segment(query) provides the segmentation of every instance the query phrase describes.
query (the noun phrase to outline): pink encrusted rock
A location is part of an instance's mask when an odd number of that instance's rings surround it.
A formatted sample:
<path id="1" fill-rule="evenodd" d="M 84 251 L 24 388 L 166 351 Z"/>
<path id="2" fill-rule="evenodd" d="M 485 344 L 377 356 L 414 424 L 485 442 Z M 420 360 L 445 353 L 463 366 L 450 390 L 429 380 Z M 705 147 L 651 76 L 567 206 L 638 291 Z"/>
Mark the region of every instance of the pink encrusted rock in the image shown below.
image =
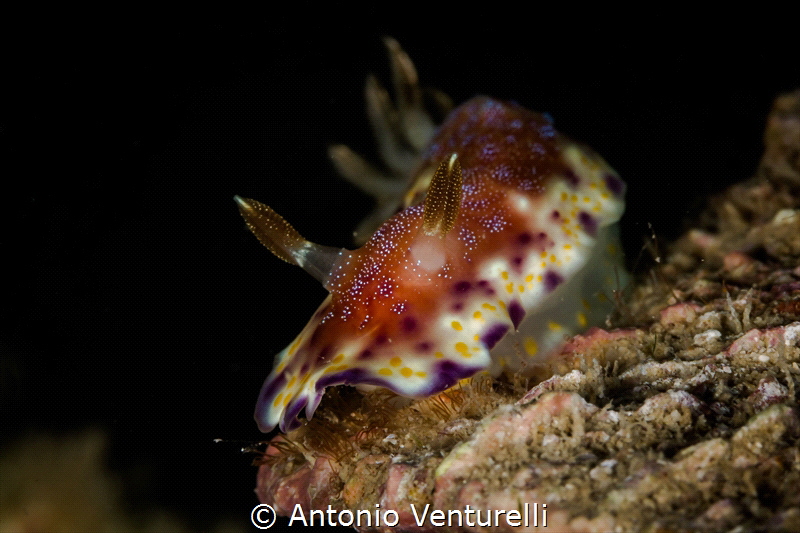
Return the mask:
<path id="1" fill-rule="evenodd" d="M 578 370 L 574 370 L 565 375 L 556 375 L 538 384 L 531 389 L 521 398 L 515 403 L 518 405 L 525 405 L 545 393 L 558 390 L 559 391 L 570 390 L 577 391 L 588 378 L 584 373 Z"/>
<path id="2" fill-rule="evenodd" d="M 605 344 L 607 345 L 618 339 L 625 338 L 633 338 L 637 336 L 639 332 L 635 329 L 619 329 L 612 331 L 608 331 L 594 327 L 581 334 L 575 335 L 565 343 L 560 352 L 562 356 L 577 353 L 585 353 L 590 350 L 595 349 L 599 346 Z"/>
<path id="3" fill-rule="evenodd" d="M 331 482 L 337 477 L 332 465 L 333 461 L 326 457 L 318 457 L 313 465 L 306 464 L 290 475 L 284 475 L 283 469 L 285 465 L 281 463 L 265 464 L 260 467 L 258 472 L 256 492 L 261 502 L 272 506 L 279 515 L 290 515 L 296 504 L 300 504 L 304 509 L 325 508 L 330 500 L 334 489 Z"/>
<path id="4" fill-rule="evenodd" d="M 747 400 L 752 404 L 756 411 L 761 411 L 772 405 L 782 403 L 789 400 L 790 394 L 789 389 L 771 376 L 760 381 L 756 390 Z"/>
<path id="5" fill-rule="evenodd" d="M 573 435 L 582 435 L 582 423 L 584 419 L 598 411 L 597 406 L 589 403 L 577 394 L 564 392 L 555 392 L 541 396 L 538 401 L 524 406 L 508 405 L 497 410 L 492 418 L 487 419 L 469 440 L 456 447 L 438 467 L 436 473 L 437 477 L 434 495 L 435 506 L 440 509 L 449 508 L 458 504 L 460 492 L 466 480 L 473 478 L 476 467 L 502 460 L 503 455 L 536 444 L 538 435 L 549 434 L 554 420 L 567 416 L 575 427 Z"/>
<path id="6" fill-rule="evenodd" d="M 734 251 L 726 254 L 723 258 L 723 269 L 727 280 L 743 283 L 752 283 L 757 279 L 756 276 L 759 270 L 764 270 L 765 266 L 761 263 L 745 253 Z"/>
<path id="7" fill-rule="evenodd" d="M 645 420 L 651 420 L 655 418 L 674 421 L 676 424 L 681 420 L 687 410 L 693 415 L 696 415 L 704 404 L 699 399 L 685 391 L 680 391 L 672 390 L 667 392 L 659 394 L 647 399 L 642 406 L 638 409 L 637 414 Z"/>
<path id="8" fill-rule="evenodd" d="M 800 339 L 800 322 L 794 322 L 785 326 L 761 330 L 757 329 L 752 329 L 733 342 L 724 353 L 728 357 L 743 354 L 752 354 L 759 357 L 759 353 L 768 349 L 784 349 L 796 351 L 800 349 L 799 345 Z M 764 362 L 769 362 L 769 356 L 760 355 L 767 358 Z"/>
<path id="9" fill-rule="evenodd" d="M 397 463 L 390 466 L 388 477 L 380 504 L 382 509 L 389 509 L 396 510 L 400 522 L 390 530 L 425 532 L 434 530 L 427 521 L 422 527 L 418 527 L 411 505 L 413 504 L 419 513 L 429 503 L 429 496 L 433 489 L 433 474 L 440 461 L 438 458 L 419 465 Z"/>
<path id="10" fill-rule="evenodd" d="M 666 327 L 678 324 L 687 324 L 692 322 L 696 319 L 697 315 L 702 309 L 701 305 L 691 302 L 684 302 L 678 304 L 672 305 L 661 310 L 660 315 L 660 323 Z"/>

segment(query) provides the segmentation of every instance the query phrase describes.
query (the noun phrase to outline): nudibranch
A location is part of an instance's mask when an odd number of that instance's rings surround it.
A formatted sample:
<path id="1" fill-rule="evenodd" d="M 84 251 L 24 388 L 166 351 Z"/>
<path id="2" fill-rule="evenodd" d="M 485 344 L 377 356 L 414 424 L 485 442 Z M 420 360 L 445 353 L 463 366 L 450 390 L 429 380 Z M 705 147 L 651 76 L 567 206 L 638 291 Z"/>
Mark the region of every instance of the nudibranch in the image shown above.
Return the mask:
<path id="1" fill-rule="evenodd" d="M 334 147 L 330 153 L 342 173 L 383 200 L 378 213 L 390 206 L 396 211 L 356 251 L 327 247 L 308 242 L 271 208 L 254 200 L 235 197 L 248 228 L 278 257 L 304 268 L 322 282 L 329 294 L 297 338 L 278 355 L 260 393 L 254 418 L 264 433 L 278 425 L 284 433 L 300 425 L 299 414 L 311 418 L 327 387 L 343 384 L 381 386 L 407 397 L 427 397 L 479 372 L 524 372 L 531 363 L 556 349 L 567 335 L 604 321 L 612 306 L 609 295 L 625 281 L 616 223 L 624 211 L 624 182 L 596 153 L 556 132 L 549 118 L 514 104 L 479 96 L 454 109 L 437 130 L 424 112 L 413 66 L 395 41 L 388 40 L 399 102 L 395 108 L 376 81 L 367 83 L 369 112 L 390 167 L 400 171 L 414 167 L 407 186 L 400 187 L 343 147 Z M 411 146 L 420 150 L 416 160 L 407 156 Z"/>

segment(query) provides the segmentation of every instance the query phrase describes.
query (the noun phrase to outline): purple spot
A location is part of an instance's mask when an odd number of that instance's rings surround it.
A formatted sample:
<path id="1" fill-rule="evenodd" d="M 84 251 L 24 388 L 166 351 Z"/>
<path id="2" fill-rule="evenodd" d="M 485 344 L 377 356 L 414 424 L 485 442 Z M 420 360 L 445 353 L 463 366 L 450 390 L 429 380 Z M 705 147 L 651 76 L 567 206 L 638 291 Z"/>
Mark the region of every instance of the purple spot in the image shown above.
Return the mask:
<path id="1" fill-rule="evenodd" d="M 545 232 L 541 232 L 536 236 L 538 244 L 539 243 L 546 242 L 547 238 L 547 234 Z"/>
<path id="2" fill-rule="evenodd" d="M 461 281 L 456 283 L 455 283 L 453 287 L 454 292 L 459 293 L 464 293 L 470 290 L 472 284 L 468 281 Z"/>
<path id="3" fill-rule="evenodd" d="M 551 214 L 551 218 L 554 220 L 559 220 L 560 218 L 560 213 L 558 210 L 554 210 Z"/>
<path id="4" fill-rule="evenodd" d="M 370 358 L 373 354 L 372 350 L 366 349 L 359 353 L 358 358 L 360 360 L 366 359 Z"/>
<path id="5" fill-rule="evenodd" d="M 553 291 L 565 280 L 562 276 L 555 271 L 549 270 L 544 275 L 544 280 L 545 288 L 548 293 Z"/>
<path id="6" fill-rule="evenodd" d="M 619 196 L 624 192 L 625 185 L 619 178 L 611 174 L 605 174 L 604 179 L 605 183 L 608 188 L 614 195 Z"/>
<path id="7" fill-rule="evenodd" d="M 578 216 L 578 221 L 584 228 L 588 234 L 594 236 L 597 230 L 597 220 L 590 214 L 584 211 L 581 211 Z"/>
<path id="8" fill-rule="evenodd" d="M 458 302 L 454 304 L 453 304 L 452 308 L 454 312 L 458 312 L 462 310 L 463 308 L 463 303 L 459 302 Z"/>
<path id="9" fill-rule="evenodd" d="M 571 169 L 567 169 L 564 174 L 564 177 L 568 183 L 570 187 L 574 189 L 579 185 L 580 181 L 579 177 Z"/>
<path id="10" fill-rule="evenodd" d="M 508 304 L 508 313 L 511 320 L 516 330 L 526 314 L 524 309 L 518 301 L 514 300 Z"/>
<path id="11" fill-rule="evenodd" d="M 331 344 L 327 344 L 317 353 L 317 360 L 324 363 L 329 361 L 332 350 Z"/>
<path id="12" fill-rule="evenodd" d="M 519 267 L 522 263 L 523 262 L 523 258 L 519 256 L 514 256 L 516 257 L 512 258 L 511 262 L 515 267 Z"/>
<path id="13" fill-rule="evenodd" d="M 479 285 L 478 286 L 484 289 L 486 294 L 489 295 L 494 295 L 495 291 L 491 286 L 487 280 L 480 280 L 477 284 Z"/>
<path id="14" fill-rule="evenodd" d="M 525 232 L 520 234 L 517 237 L 517 242 L 521 245 L 525 245 L 529 243 L 532 239 L 531 233 Z"/>
<path id="15" fill-rule="evenodd" d="M 432 347 L 432 343 L 428 342 L 420 342 L 415 345 L 415 349 L 420 352 L 426 352 L 430 351 Z"/>
<path id="16" fill-rule="evenodd" d="M 488 329 L 486 333 L 482 336 L 481 340 L 485 346 L 489 349 L 493 348 L 505 335 L 510 327 L 506 324 L 495 324 Z"/>
<path id="17" fill-rule="evenodd" d="M 385 334 L 380 334 L 376 336 L 374 341 L 374 345 L 379 345 L 384 344 L 387 342 L 388 338 Z"/>
<path id="18" fill-rule="evenodd" d="M 283 388 L 286 383 L 286 379 L 285 374 L 283 372 L 273 377 L 271 376 L 266 379 L 259 394 L 259 402 L 266 401 L 268 402 L 274 400 L 276 393 L 279 389 Z"/>
<path id="19" fill-rule="evenodd" d="M 463 366 L 450 360 L 443 360 L 435 365 L 432 375 L 432 379 L 429 385 L 421 394 L 427 395 L 431 395 L 451 387 L 461 379 L 468 377 L 483 369 L 481 366 Z"/>
<path id="20" fill-rule="evenodd" d="M 414 331 L 417 327 L 417 320 L 411 316 L 407 316 L 402 319 L 401 324 L 402 328 L 406 333 L 410 333 Z"/>

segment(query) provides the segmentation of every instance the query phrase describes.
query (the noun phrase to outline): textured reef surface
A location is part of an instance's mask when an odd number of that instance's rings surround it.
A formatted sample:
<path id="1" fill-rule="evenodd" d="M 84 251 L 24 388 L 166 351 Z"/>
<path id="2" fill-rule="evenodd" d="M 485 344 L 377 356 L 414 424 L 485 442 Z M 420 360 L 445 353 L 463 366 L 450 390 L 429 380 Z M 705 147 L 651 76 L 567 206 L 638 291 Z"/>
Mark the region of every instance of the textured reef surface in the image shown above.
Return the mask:
<path id="1" fill-rule="evenodd" d="M 659 255 L 655 268 L 637 278 L 630 298 L 619 302 L 609 330 L 594 329 L 572 338 L 537 381 L 496 381 L 481 377 L 427 399 L 400 403 L 382 391 L 363 395 L 347 389 L 330 389 L 315 417 L 300 428 L 272 439 L 259 459 L 257 496 L 288 517 L 299 503 L 303 509 L 396 510 L 398 525 L 357 528 L 362 530 L 411 531 L 434 530 L 429 521 L 418 527 L 412 509 L 455 509 L 518 509 L 523 502 L 547 504 L 548 529 L 560 531 L 667 530 L 800 530 L 800 411 L 797 406 L 800 376 L 800 91 L 778 97 L 767 122 L 765 155 L 755 176 L 713 198 L 695 226 Z M 500 530 L 524 531 L 499 520 Z M 453 525 L 450 530 L 475 529 Z"/>

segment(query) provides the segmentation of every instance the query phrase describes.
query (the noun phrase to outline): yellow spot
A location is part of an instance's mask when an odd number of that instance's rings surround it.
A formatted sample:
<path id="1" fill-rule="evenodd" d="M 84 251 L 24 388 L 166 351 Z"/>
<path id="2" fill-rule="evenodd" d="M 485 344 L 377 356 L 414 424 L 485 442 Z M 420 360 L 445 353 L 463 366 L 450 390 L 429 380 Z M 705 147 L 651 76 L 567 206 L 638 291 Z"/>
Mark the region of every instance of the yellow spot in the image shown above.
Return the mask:
<path id="1" fill-rule="evenodd" d="M 597 299 L 602 302 L 607 302 L 608 300 L 608 298 L 602 293 L 598 293 L 597 295 Z"/>
<path id="2" fill-rule="evenodd" d="M 390 361 L 390 365 L 396 367 L 402 364 L 402 360 L 400 357 L 394 356 Z"/>
<path id="3" fill-rule="evenodd" d="M 502 271 L 501 273 L 501 277 L 505 280 L 507 280 L 509 277 L 509 275 L 507 271 Z"/>
<path id="4" fill-rule="evenodd" d="M 569 250 L 573 247 L 572 246 L 571 244 L 565 244 L 562 249 Z"/>
<path id="5" fill-rule="evenodd" d="M 513 293 L 513 282 L 509 282 L 506 286 L 506 290 L 510 293 Z"/>
<path id="6" fill-rule="evenodd" d="M 273 403 L 273 407 L 277 407 L 280 405 L 283 395 L 283 393 L 279 393 L 276 397 Z"/>
<path id="7" fill-rule="evenodd" d="M 566 192 L 562 192 L 561 195 L 561 200 L 563 201 L 567 201 L 568 197 L 569 197 L 567 193 Z"/>
<path id="8" fill-rule="evenodd" d="M 478 340 L 479 342 L 480 338 L 479 334 L 475 334 L 473 337 L 473 340 L 477 342 Z"/>
<path id="9" fill-rule="evenodd" d="M 585 196 L 583 199 L 583 201 L 587 203 L 591 202 L 591 198 L 589 196 Z"/>
<path id="10" fill-rule="evenodd" d="M 311 378 L 311 374 L 307 373 L 306 373 L 302 378 L 300 382 L 300 386 L 302 386 Z"/>
<path id="11" fill-rule="evenodd" d="M 602 192 L 604 193 L 601 193 L 601 197 L 605 199 L 607 199 L 611 196 L 606 192 Z"/>
<path id="12" fill-rule="evenodd" d="M 552 331 L 557 331 L 561 329 L 563 327 L 558 323 L 553 321 L 549 321 L 551 322 L 548 322 L 548 328 Z"/>
<path id="13" fill-rule="evenodd" d="M 594 189 L 597 188 L 597 183 L 595 182 L 591 182 L 589 185 L 589 187 Z"/>
<path id="14" fill-rule="evenodd" d="M 578 202 L 578 196 L 576 195 L 572 195 L 571 200 L 573 202 Z"/>
<path id="15" fill-rule="evenodd" d="M 453 329 L 457 331 L 461 331 L 463 328 L 459 321 L 452 321 L 451 325 Z"/>
<path id="16" fill-rule="evenodd" d="M 553 254 L 551 254 L 550 257 L 550 261 L 552 262 L 556 262 L 557 259 L 555 255 Z"/>
<path id="17" fill-rule="evenodd" d="M 293 355 L 296 351 L 300 344 L 302 339 L 302 335 L 301 334 L 292 344 L 288 352 L 288 355 Z"/>
<path id="18" fill-rule="evenodd" d="M 527 354 L 531 356 L 535 356 L 538 351 L 538 345 L 536 341 L 531 337 L 526 337 L 524 343 L 524 348 Z"/>
<path id="19" fill-rule="evenodd" d="M 459 342 L 454 345 L 456 346 L 455 347 L 456 351 L 460 353 L 463 357 L 471 357 L 471 354 L 469 353 L 468 346 L 463 342 Z"/>
<path id="20" fill-rule="evenodd" d="M 528 282 L 532 282 L 533 280 L 533 276 L 534 275 L 530 274 L 526 276 L 525 281 Z"/>
<path id="21" fill-rule="evenodd" d="M 617 251 L 616 246 L 613 244 L 608 244 L 607 249 L 609 254 L 613 256 L 616 255 Z"/>
<path id="22" fill-rule="evenodd" d="M 540 274 L 538 275 L 537 276 L 537 280 L 538 282 L 542 282 L 543 278 L 544 277 Z"/>
<path id="23" fill-rule="evenodd" d="M 284 397 L 283 401 L 283 405 L 286 406 L 290 402 L 291 398 L 292 397 L 288 394 Z"/>
<path id="24" fill-rule="evenodd" d="M 385 376 L 392 376 L 393 374 L 392 370 L 388 368 L 382 368 L 378 370 L 378 373 Z"/>
<path id="25" fill-rule="evenodd" d="M 591 310 L 591 306 L 590 302 L 586 299 L 582 299 L 582 304 L 584 308 L 588 311 L 589 310 Z"/>
<path id="26" fill-rule="evenodd" d="M 488 303 L 483 303 L 482 306 L 484 308 L 491 311 L 495 311 L 496 309 L 496 307 Z"/>
<path id="27" fill-rule="evenodd" d="M 343 353 L 339 353 L 332 361 L 332 363 L 338 363 L 342 361 L 344 359 L 345 355 Z"/>
<path id="28" fill-rule="evenodd" d="M 602 207 L 598 205 L 596 206 L 595 206 L 591 209 L 595 212 L 600 212 L 602 211 Z"/>
<path id="29" fill-rule="evenodd" d="M 425 378 L 427 376 L 426 372 L 422 371 L 418 371 L 417 373 L 416 371 L 416 375 L 421 378 Z"/>
<path id="30" fill-rule="evenodd" d="M 506 305 L 505 305 L 504 301 L 500 300 L 499 299 L 498 304 L 500 308 L 505 310 L 506 309 Z"/>
<path id="31" fill-rule="evenodd" d="M 413 375 L 413 371 L 410 367 L 405 367 L 400 370 L 401 375 L 407 378 L 412 376 Z"/>
<path id="32" fill-rule="evenodd" d="M 577 321 L 580 327 L 586 327 L 587 323 L 588 323 L 586 315 L 582 312 L 578 312 L 576 316 L 577 316 Z"/>
<path id="33" fill-rule="evenodd" d="M 482 313 L 479 311 L 475 311 L 473 314 L 473 318 L 476 319 L 482 319 Z"/>
<path id="34" fill-rule="evenodd" d="M 541 268 L 545 268 L 547 267 L 547 263 L 543 261 L 541 264 Z"/>
<path id="35" fill-rule="evenodd" d="M 568 229 L 565 229 L 564 235 L 565 234 L 566 236 L 570 236 L 572 235 L 572 231 Z"/>
<path id="36" fill-rule="evenodd" d="M 297 378 L 296 376 L 292 376 L 288 383 L 287 382 L 286 388 L 290 388 L 294 385 L 297 380 Z"/>
<path id="37" fill-rule="evenodd" d="M 444 356 L 444 355 L 441 351 L 437 351 L 436 353 L 435 351 L 435 357 L 438 358 L 443 358 Z"/>
<path id="38" fill-rule="evenodd" d="M 565 225 L 569 224 L 570 223 L 570 219 L 566 218 L 564 218 L 562 223 Z M 573 216 L 575 216 L 574 214 L 573 212 Z"/>
<path id="39" fill-rule="evenodd" d="M 519 285 L 518 288 L 519 292 L 524 292 L 525 288 L 524 285 Z"/>
<path id="40" fill-rule="evenodd" d="M 543 258 L 543 259 L 547 257 L 548 253 L 547 251 L 542 251 L 541 254 L 541 258 Z"/>

